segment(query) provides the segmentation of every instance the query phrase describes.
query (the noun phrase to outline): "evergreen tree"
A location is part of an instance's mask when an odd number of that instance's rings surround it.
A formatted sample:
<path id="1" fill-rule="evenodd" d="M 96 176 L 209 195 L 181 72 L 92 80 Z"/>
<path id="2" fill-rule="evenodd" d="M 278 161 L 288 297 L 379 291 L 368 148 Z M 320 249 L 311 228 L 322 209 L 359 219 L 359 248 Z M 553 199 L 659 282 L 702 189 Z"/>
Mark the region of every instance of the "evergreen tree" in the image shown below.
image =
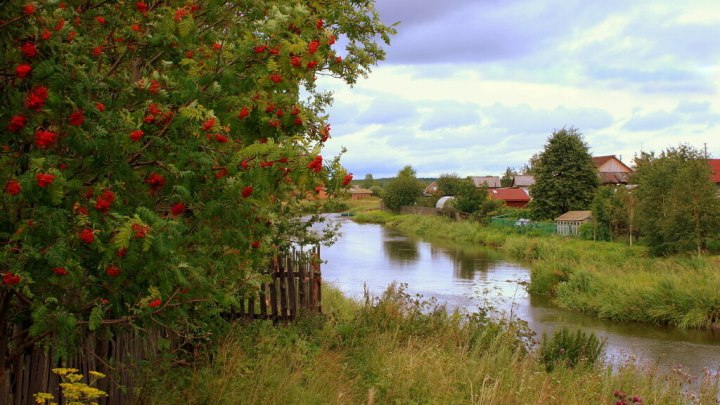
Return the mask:
<path id="1" fill-rule="evenodd" d="M 710 169 L 705 154 L 687 145 L 682 145 L 676 148 L 670 148 L 657 156 L 652 153 L 643 153 L 636 161 L 637 168 L 632 179 L 638 186 L 634 192 L 637 197 L 638 205 L 637 209 L 641 234 L 654 255 L 658 255 L 692 251 L 702 252 L 706 248 L 707 240 L 720 238 L 720 202 L 715 185 L 710 180 Z"/>
<path id="2" fill-rule="evenodd" d="M 578 130 L 572 127 L 555 131 L 549 138 L 544 148 L 533 165 L 533 173 L 535 177 L 535 183 L 530 188 L 530 193 L 533 198 L 529 206 L 534 219 L 552 219 L 570 210 L 588 210 L 592 201 L 599 182 L 598 176 L 587 145 Z"/>

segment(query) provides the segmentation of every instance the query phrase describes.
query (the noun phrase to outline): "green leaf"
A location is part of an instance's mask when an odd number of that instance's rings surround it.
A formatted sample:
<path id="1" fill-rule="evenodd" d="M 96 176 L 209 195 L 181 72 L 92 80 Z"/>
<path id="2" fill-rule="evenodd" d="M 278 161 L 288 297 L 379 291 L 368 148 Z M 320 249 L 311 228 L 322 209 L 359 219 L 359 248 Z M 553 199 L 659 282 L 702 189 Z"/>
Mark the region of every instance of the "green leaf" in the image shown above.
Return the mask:
<path id="1" fill-rule="evenodd" d="M 101 306 L 97 305 L 91 311 L 89 318 L 89 330 L 94 331 L 98 329 L 101 325 L 103 318 L 104 309 Z"/>
<path id="2" fill-rule="evenodd" d="M 181 38 L 182 37 L 187 37 L 193 30 L 195 26 L 195 23 L 193 18 L 186 18 L 177 24 L 178 32 Z"/>

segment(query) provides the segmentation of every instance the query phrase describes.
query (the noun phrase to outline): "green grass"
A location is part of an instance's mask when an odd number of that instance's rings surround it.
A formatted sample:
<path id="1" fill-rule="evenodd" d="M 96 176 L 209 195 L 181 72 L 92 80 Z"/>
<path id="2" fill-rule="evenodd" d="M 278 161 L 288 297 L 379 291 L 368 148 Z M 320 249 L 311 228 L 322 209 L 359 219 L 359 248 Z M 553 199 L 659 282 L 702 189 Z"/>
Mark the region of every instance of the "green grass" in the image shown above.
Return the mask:
<path id="1" fill-rule="evenodd" d="M 481 315 L 465 316 L 447 312 L 445 308 L 409 296 L 400 289 L 390 289 L 379 298 L 363 303 L 348 300 L 334 290 L 326 287 L 323 293 L 325 314 L 275 326 L 269 322 L 238 323 L 205 354 L 195 359 L 194 366 L 156 374 L 155 380 L 146 387 L 141 403 L 150 405 L 303 404 L 613 404 L 616 389 L 640 397 L 648 404 L 689 404 L 690 390 L 699 396 L 696 404 L 717 404 L 717 380 L 706 377 L 699 386 L 688 386 L 682 375 L 664 375 L 653 369 L 641 369 L 633 364 L 621 365 L 614 371 L 607 365 L 568 368 L 559 362 L 552 372 L 547 371 L 537 352 L 527 344 L 526 330 L 520 324 L 487 318 Z"/>
<path id="2" fill-rule="evenodd" d="M 645 247 L 606 242 L 596 242 L 556 236 L 532 236 L 516 234 L 505 229 L 468 222 L 455 222 L 442 217 L 426 216 L 394 215 L 384 212 L 372 212 L 354 217 L 356 221 L 379 223 L 431 239 L 439 236 L 463 244 L 479 244 L 499 249 L 511 257 L 528 263 L 531 268 L 531 282 L 529 289 L 531 293 L 551 296 L 556 304 L 564 308 L 589 313 L 599 318 L 623 321 L 632 321 L 674 325 L 685 328 L 707 328 L 720 327 L 720 256 L 680 256 L 664 258 L 650 257 Z"/>

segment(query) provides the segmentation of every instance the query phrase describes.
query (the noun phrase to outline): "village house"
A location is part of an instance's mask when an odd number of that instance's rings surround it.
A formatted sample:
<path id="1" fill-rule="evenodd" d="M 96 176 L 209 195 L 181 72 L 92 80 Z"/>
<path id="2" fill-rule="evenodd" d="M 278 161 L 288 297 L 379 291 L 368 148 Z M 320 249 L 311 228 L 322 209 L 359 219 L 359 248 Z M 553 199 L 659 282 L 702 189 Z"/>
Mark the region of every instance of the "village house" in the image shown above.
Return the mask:
<path id="1" fill-rule="evenodd" d="M 476 187 L 480 187 L 485 186 L 489 188 L 501 188 L 501 180 L 499 176 L 470 176 L 471 180 L 472 180 Z"/>
<path id="2" fill-rule="evenodd" d="M 711 169 L 711 173 L 710 178 L 712 182 L 716 184 L 716 185 L 720 190 L 720 159 L 708 159 L 708 163 L 709 163 Z"/>
<path id="3" fill-rule="evenodd" d="M 423 192 L 423 196 L 430 196 L 436 194 L 438 191 L 438 185 L 436 181 L 432 181 L 424 190 Z"/>
<path id="4" fill-rule="evenodd" d="M 529 193 L 529 189 L 535 182 L 534 176 L 530 175 L 515 175 L 512 179 L 512 187 L 521 188 Z"/>
<path id="5" fill-rule="evenodd" d="M 490 199 L 504 202 L 507 207 L 518 208 L 525 208 L 531 200 L 528 194 L 524 189 L 518 188 L 494 188 L 492 189 L 488 189 L 488 192 Z"/>
<path id="6" fill-rule="evenodd" d="M 633 170 L 614 155 L 608 155 L 606 156 L 602 156 L 592 157 L 592 160 L 597 169 L 601 185 L 627 185 Z"/>

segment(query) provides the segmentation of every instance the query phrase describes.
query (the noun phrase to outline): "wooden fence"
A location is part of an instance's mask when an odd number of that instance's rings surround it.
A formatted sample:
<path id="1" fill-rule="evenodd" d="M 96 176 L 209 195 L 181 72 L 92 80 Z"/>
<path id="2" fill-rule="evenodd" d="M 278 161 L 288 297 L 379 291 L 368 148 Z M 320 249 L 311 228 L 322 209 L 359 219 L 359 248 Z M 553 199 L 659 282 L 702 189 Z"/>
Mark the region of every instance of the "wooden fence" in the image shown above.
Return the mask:
<path id="1" fill-rule="evenodd" d="M 59 361 L 55 360 L 55 353 L 51 350 L 47 351 L 37 345 L 30 347 L 8 364 L 0 365 L 0 405 L 28 405 L 34 403 L 33 394 L 39 392 L 51 392 L 57 395 L 59 379 L 51 370 L 57 367 L 75 368 L 85 375 L 90 371 L 98 371 L 107 374 L 109 378 L 98 380 L 98 387 L 110 395 L 98 401 L 102 405 L 133 405 L 133 378 L 141 362 L 154 358 L 164 350 L 168 350 L 166 342 L 170 342 L 170 351 L 187 342 L 182 342 L 168 330 L 139 331 L 129 327 L 115 331 L 115 335 L 109 339 L 89 333 L 83 337 L 78 351 L 74 356 Z M 271 281 L 262 285 L 259 290 L 246 299 L 239 310 L 224 314 L 225 319 L 271 319 L 279 321 L 290 320 L 303 313 L 321 312 L 321 268 L 319 246 L 307 251 L 294 251 L 274 257 L 267 271 Z M 0 326 L 7 329 L 0 336 L 17 336 L 17 326 L 6 324 Z M 9 353 L 9 337 L 0 342 L 0 353 Z"/>
<path id="2" fill-rule="evenodd" d="M 226 318 L 234 319 L 241 318 L 285 320 L 295 319 L 298 315 L 304 312 L 322 313 L 321 296 L 321 288 L 322 282 L 320 252 L 318 245 L 308 252 L 300 251 L 292 251 L 285 255 L 273 258 L 269 274 L 272 276 L 272 281 L 262 285 L 258 291 L 253 293 L 246 299 L 239 311 L 226 314 Z"/>

